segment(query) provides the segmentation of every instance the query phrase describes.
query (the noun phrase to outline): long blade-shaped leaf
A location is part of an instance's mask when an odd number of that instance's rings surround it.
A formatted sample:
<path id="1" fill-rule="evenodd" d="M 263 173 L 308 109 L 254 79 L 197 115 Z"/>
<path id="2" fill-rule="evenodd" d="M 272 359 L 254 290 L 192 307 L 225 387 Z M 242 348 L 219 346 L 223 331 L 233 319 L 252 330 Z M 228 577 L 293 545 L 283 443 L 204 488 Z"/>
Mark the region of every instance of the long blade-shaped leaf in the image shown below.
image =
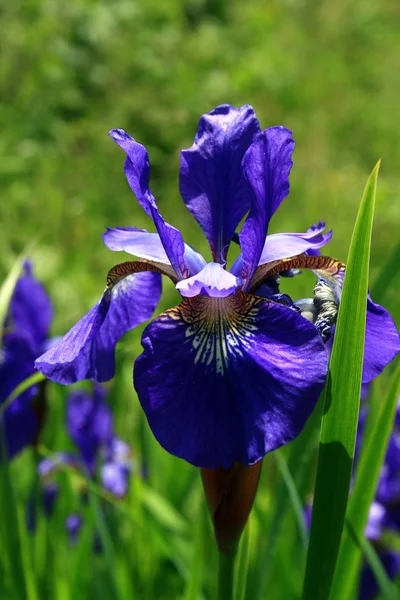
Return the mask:
<path id="1" fill-rule="evenodd" d="M 3 335 L 2 329 L 5 318 L 6 318 L 9 306 L 14 290 L 15 286 L 17 282 L 22 269 L 22 259 L 18 258 L 2 284 L 0 288 L 0 323 L 1 325 L 0 330 L 1 340 Z"/>
<path id="2" fill-rule="evenodd" d="M 325 399 L 324 414 L 322 421 L 320 445 L 309 548 L 303 591 L 303 600 L 327 600 L 330 593 L 344 522 L 349 490 L 358 418 L 363 358 L 371 235 L 376 191 L 376 184 L 379 167 L 379 162 L 374 169 L 367 183 L 358 214 L 350 246 L 346 272 L 333 349 Z"/>
<path id="3" fill-rule="evenodd" d="M 8 312 L 9 305 L 17 282 L 23 267 L 23 257 L 29 255 L 34 245 L 34 242 L 30 242 L 25 247 L 23 251 L 16 260 L 3 283 L 0 287 L 0 346 L 3 336 L 2 327 Z"/>
<path id="4" fill-rule="evenodd" d="M 308 533 L 306 529 L 303 512 L 303 506 L 296 485 L 289 468 L 282 454 L 275 451 L 274 456 L 279 469 L 286 486 L 288 494 L 290 498 L 297 521 L 301 540 L 304 550 L 307 548 L 308 540 Z"/>
<path id="5" fill-rule="evenodd" d="M 395 416 L 400 384 L 400 362 L 392 379 L 390 388 L 380 411 L 379 417 L 372 430 L 367 444 L 363 444 L 363 449 L 357 469 L 354 489 L 348 507 L 346 519 L 349 525 L 345 529 L 340 549 L 331 595 L 331 600 L 340 600 L 349 596 L 356 583 L 357 575 L 361 562 L 361 550 L 356 540 L 363 537 L 368 518 L 369 508 L 374 498 L 381 468 Z"/>

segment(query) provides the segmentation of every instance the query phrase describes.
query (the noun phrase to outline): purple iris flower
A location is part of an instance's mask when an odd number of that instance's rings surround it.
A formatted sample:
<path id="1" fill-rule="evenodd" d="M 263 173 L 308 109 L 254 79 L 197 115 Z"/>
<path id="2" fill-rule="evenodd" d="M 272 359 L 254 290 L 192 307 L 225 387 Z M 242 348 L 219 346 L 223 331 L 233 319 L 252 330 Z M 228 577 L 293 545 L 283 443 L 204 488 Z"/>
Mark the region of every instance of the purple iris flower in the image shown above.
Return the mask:
<path id="1" fill-rule="evenodd" d="M 69 396 L 67 404 L 67 427 L 69 435 L 76 445 L 79 451 L 81 465 L 90 477 L 95 477 L 97 468 L 99 469 L 99 481 L 104 488 L 118 498 L 123 497 L 127 492 L 131 470 L 131 451 L 129 445 L 115 436 L 111 410 L 105 399 L 106 391 L 101 385 L 95 385 L 93 394 L 89 394 L 83 390 L 72 392 Z"/>
<path id="2" fill-rule="evenodd" d="M 122 498 L 127 494 L 132 467 L 132 455 L 129 445 L 115 436 L 111 411 L 105 399 L 106 391 L 101 385 L 95 385 L 92 394 L 82 390 L 73 391 L 69 396 L 67 402 L 67 431 L 77 447 L 79 454 L 63 452 L 56 452 L 42 461 L 38 467 L 38 473 L 41 486 L 41 496 L 44 515 L 48 518 L 52 515 L 55 501 L 60 492 L 60 488 L 57 476 L 60 470 L 67 466 L 97 481 L 107 491 L 117 498 Z M 68 516 L 66 520 L 66 529 L 72 544 L 76 544 L 82 523 L 82 518 L 77 512 Z M 27 518 L 28 527 L 32 532 L 35 528 L 35 512 L 34 501 L 28 503 Z M 81 494 L 82 502 L 86 497 L 86 489 L 82 487 Z"/>
<path id="3" fill-rule="evenodd" d="M 105 452 L 104 461 L 100 470 L 100 478 L 102 487 L 113 494 L 115 497 L 120 498 L 126 495 L 128 489 L 129 479 L 132 467 L 132 456 L 130 447 L 126 442 L 114 436 L 109 442 Z"/>
<path id="4" fill-rule="evenodd" d="M 101 449 L 111 442 L 113 435 L 113 420 L 111 410 L 105 400 L 106 391 L 101 385 L 95 385 L 93 394 L 89 394 L 83 390 L 75 391 L 69 395 L 67 403 L 67 427 L 69 435 L 76 445 L 80 453 L 83 462 L 90 475 L 94 474 L 98 457 Z"/>
<path id="5" fill-rule="evenodd" d="M 3 328 L 3 345 L 0 351 L 0 407 L 15 388 L 27 378 L 35 373 L 34 360 L 47 349 L 48 333 L 53 314 L 52 306 L 49 297 L 41 284 L 33 276 L 30 262 L 25 261 L 23 274 L 18 280 L 12 296 L 7 317 Z M 6 448 L 8 457 L 12 458 L 26 446 L 35 442 L 42 424 L 44 404 L 38 396 L 40 392 L 39 386 L 33 386 L 19 396 L 5 409 L 3 425 L 5 432 Z M 0 445 L 0 458 L 3 453 Z"/>
<path id="6" fill-rule="evenodd" d="M 72 513 L 66 518 L 65 525 L 69 538 L 71 544 L 73 545 L 77 544 L 79 536 L 80 531 L 82 526 L 82 516 L 77 513 Z"/>
<path id="7" fill-rule="evenodd" d="M 158 316 L 145 330 L 142 337 L 143 352 L 135 362 L 134 384 L 153 433 L 167 451 L 197 466 L 209 468 L 230 467 L 236 462 L 248 465 L 256 463 L 267 453 L 294 439 L 300 432 L 316 403 L 326 379 L 328 356 L 321 334 L 335 319 L 346 266 L 333 258 L 306 254 L 322 247 L 330 240 L 332 233 L 325 233 L 323 224 L 308 232 L 267 235 L 269 221 L 288 193 L 294 143 L 290 131 L 279 125 L 262 131 L 252 108 L 221 105 L 202 117 L 192 146 L 181 153 L 180 190 L 185 204 L 202 229 L 210 245 L 213 262 L 208 262 L 183 240 L 182 234 L 163 219 L 149 188 L 150 166 L 146 149 L 121 129 L 111 130 L 110 135 L 126 154 L 125 175 L 139 203 L 155 225 L 157 234 L 133 228 L 108 229 L 102 238 L 109 249 L 134 254 L 139 260 L 118 265 L 109 271 L 106 290 L 100 301 L 66 334 L 61 343 L 36 361 L 37 369 L 53 380 L 65 385 L 89 377 L 103 382 L 114 374 L 114 346 L 124 333 L 151 315 L 160 297 L 158 273 L 168 275 L 182 296 L 182 303 Z M 274 296 L 268 288 L 282 274 L 294 274 L 298 268 L 312 269 L 334 299 L 336 306 L 333 318 L 319 292 L 313 322 L 308 321 L 287 295 Z M 226 263 L 231 240 L 239 241 L 241 253 L 228 270 Z M 388 341 L 391 359 L 400 347 L 396 328 Z M 235 230 L 245 216 L 240 233 Z M 378 312 L 377 323 L 385 318 Z"/>
<path id="8" fill-rule="evenodd" d="M 130 446 L 115 435 L 111 410 L 105 398 L 107 392 L 101 385 L 94 385 L 94 392 L 90 394 L 82 390 L 72 392 L 68 397 L 67 406 L 67 429 L 71 438 L 75 443 L 79 451 L 79 457 L 75 457 L 75 465 L 95 480 L 98 473 L 98 479 L 102 487 L 119 499 L 127 493 L 132 466 L 132 455 Z M 72 455 L 64 454 L 66 462 L 70 462 Z"/>
<path id="9" fill-rule="evenodd" d="M 386 546 L 384 539 L 384 531 L 392 531 L 396 533 L 400 532 L 400 398 L 399 398 L 394 429 L 390 436 L 387 450 L 379 478 L 375 499 L 370 508 L 365 536 L 374 546 L 385 570 L 392 581 L 400 574 L 400 553 L 396 550 Z M 372 600 L 378 593 L 379 587 L 372 571 L 368 564 L 364 563 L 361 575 L 359 595 L 359 600 Z M 357 446 L 359 447 L 361 442 L 368 409 L 364 407 L 357 434 Z"/>

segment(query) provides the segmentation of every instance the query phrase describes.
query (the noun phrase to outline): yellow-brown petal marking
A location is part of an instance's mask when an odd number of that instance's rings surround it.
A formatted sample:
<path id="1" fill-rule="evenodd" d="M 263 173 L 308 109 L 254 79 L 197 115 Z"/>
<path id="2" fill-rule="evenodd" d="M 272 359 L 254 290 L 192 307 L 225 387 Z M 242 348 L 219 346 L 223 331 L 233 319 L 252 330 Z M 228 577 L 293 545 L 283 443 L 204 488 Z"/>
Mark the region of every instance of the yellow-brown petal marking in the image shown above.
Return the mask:
<path id="1" fill-rule="evenodd" d="M 171 266 L 153 261 L 143 260 L 139 261 L 129 261 L 116 265 L 109 270 L 106 281 L 106 290 L 113 288 L 116 284 L 127 276 L 141 272 L 151 271 L 166 275 L 175 283 L 179 280 L 174 270 Z"/>
<path id="2" fill-rule="evenodd" d="M 313 271 L 319 279 L 321 278 L 329 282 L 340 299 L 340 294 L 343 283 L 346 265 L 337 259 L 326 256 L 309 256 L 304 254 L 294 257 L 275 261 L 259 266 L 256 270 L 249 289 L 249 293 L 254 293 L 264 280 L 277 274 L 292 269 L 308 269 Z"/>
<path id="3" fill-rule="evenodd" d="M 213 298 L 203 295 L 199 295 L 192 298 L 184 298 L 181 304 L 159 317 L 160 321 L 173 319 L 177 322 L 184 322 L 187 326 L 185 334 L 194 351 L 194 364 L 201 363 L 205 368 L 213 368 L 217 376 L 223 376 L 228 358 L 241 358 L 244 354 L 245 349 L 251 346 L 254 335 L 257 330 L 256 320 L 258 312 L 258 305 L 266 301 L 242 292 L 238 292 L 230 296 L 223 298 Z"/>

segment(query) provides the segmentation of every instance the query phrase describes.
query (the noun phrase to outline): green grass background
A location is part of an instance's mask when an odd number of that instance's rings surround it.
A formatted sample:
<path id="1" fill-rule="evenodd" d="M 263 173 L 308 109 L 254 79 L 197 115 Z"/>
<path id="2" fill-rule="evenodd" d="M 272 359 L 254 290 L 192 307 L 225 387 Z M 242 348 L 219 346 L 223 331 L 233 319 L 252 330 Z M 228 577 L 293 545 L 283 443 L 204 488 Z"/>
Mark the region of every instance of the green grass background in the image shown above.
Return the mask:
<path id="1" fill-rule="evenodd" d="M 123 172 L 123 154 L 106 134 L 110 128 L 122 127 L 148 148 L 151 164 L 151 186 L 164 218 L 182 230 L 186 241 L 210 257 L 202 232 L 183 205 L 178 188 L 179 150 L 191 145 L 200 115 L 221 103 L 252 104 L 263 127 L 280 124 L 292 129 L 296 144 L 290 194 L 272 220 L 270 231 L 303 231 L 322 218 L 335 233 L 326 252 L 345 261 L 364 182 L 378 158 L 382 158 L 372 243 L 371 282 L 378 277 L 400 239 L 399 171 L 400 9 L 394 0 L 348 2 L 344 0 L 231 1 L 211 0 L 132 0 L 55 2 L 51 0 L 1 1 L 0 122 L 0 267 L 3 278 L 27 242 L 37 241 L 32 254 L 37 276 L 44 282 L 55 305 L 53 335 L 61 335 L 94 304 L 103 291 L 107 269 L 128 257 L 105 249 L 100 238 L 106 226 L 152 227 L 127 185 Z M 140 329 L 125 336 L 118 349 L 118 373 L 109 390 L 118 435 L 131 443 L 138 465 L 145 459 L 149 475 L 146 482 L 134 475 L 128 500 L 111 507 L 106 501 L 86 507 L 86 532 L 77 548 L 70 549 L 64 531 L 64 517 L 77 507 L 79 481 L 64 474 L 64 492 L 51 522 L 40 521 L 37 536 L 22 538 L 23 572 L 32 572 L 32 598 L 63 598 L 213 599 L 215 595 L 216 555 L 196 470 L 163 452 L 154 442 L 139 409 L 131 381 L 133 361 L 140 351 Z M 274 532 L 282 473 L 273 456 L 267 456 L 251 525 L 248 600 L 293 600 L 300 595 L 304 564 L 304 551 L 291 500 L 282 509 L 282 528 Z M 49 383 L 49 416 L 42 442 L 50 450 L 68 448 L 64 425 L 65 389 Z M 297 463 L 293 475 L 301 501 L 313 487 L 312 426 L 305 436 L 279 453 L 290 465 L 290 454 L 303 447 L 306 469 Z M 33 475 L 33 459 L 27 451 L 10 466 L 20 521 Z M 10 582 L 6 554 L 14 561 L 15 556 L 4 544 L 1 548 L 0 598 L 23 598 Z M 91 537 L 99 513 L 104 516 L 111 544 L 101 556 L 92 556 Z M 303 275 L 284 287 L 295 298 L 312 295 L 313 277 Z M 383 298 L 398 324 L 400 315 L 398 276 Z M 179 300 L 173 286 L 166 281 L 159 312 Z M 377 385 L 384 391 L 388 383 L 384 377 Z"/>

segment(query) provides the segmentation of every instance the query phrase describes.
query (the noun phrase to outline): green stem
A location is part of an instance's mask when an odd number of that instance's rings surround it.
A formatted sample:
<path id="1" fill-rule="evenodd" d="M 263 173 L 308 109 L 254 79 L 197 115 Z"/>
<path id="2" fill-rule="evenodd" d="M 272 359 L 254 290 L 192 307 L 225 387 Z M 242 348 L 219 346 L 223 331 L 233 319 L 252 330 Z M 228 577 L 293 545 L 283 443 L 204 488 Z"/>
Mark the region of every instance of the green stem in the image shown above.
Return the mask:
<path id="1" fill-rule="evenodd" d="M 236 554 L 236 552 L 230 553 L 226 553 L 219 551 L 219 562 L 218 585 L 218 600 L 233 600 L 234 596 L 234 569 Z"/>

